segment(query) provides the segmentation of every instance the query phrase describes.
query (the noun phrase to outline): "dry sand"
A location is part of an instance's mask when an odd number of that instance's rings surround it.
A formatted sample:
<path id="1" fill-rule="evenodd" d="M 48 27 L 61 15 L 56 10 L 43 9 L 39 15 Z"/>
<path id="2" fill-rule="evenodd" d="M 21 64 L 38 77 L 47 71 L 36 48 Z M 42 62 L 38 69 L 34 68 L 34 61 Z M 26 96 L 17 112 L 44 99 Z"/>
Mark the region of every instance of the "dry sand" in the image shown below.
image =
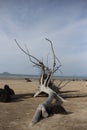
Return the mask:
<path id="1" fill-rule="evenodd" d="M 32 80 L 32 82 L 26 82 L 25 80 L 9 79 L 1 79 L 0 82 L 0 88 L 3 88 L 4 85 L 7 84 L 12 88 L 13 88 L 16 94 L 20 94 L 19 98 L 15 99 L 13 102 L 7 103 L 1 103 L 0 101 L 0 130 L 59 130 L 57 129 L 66 130 L 87 130 L 87 97 L 73 98 L 67 98 L 67 103 L 66 101 L 63 105 L 66 110 L 67 110 L 68 114 L 66 115 L 60 113 L 56 113 L 49 117 L 41 120 L 36 124 L 32 127 L 29 126 L 35 111 L 38 105 L 48 97 L 40 97 L 34 98 L 32 97 L 35 92 L 37 91 L 38 87 L 38 81 L 36 80 Z M 87 81 L 72 81 L 66 85 L 62 90 L 66 92 L 66 94 L 69 93 L 87 93 Z M 57 85 L 59 81 L 57 80 L 55 82 Z M 65 80 L 64 82 L 66 82 Z"/>

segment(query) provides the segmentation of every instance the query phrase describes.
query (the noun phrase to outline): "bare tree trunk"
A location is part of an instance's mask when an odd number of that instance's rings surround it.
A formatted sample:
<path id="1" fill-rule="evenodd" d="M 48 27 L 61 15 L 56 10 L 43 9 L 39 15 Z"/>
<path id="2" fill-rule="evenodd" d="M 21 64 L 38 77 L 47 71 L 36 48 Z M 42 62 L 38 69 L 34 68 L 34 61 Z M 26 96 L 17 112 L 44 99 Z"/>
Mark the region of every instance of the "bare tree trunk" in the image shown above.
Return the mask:
<path id="1" fill-rule="evenodd" d="M 37 109 L 32 119 L 32 121 L 31 125 L 33 125 L 39 121 L 41 117 L 45 118 L 49 116 L 47 115 L 49 115 L 47 111 L 47 106 L 48 108 L 51 104 L 54 98 L 55 100 L 56 98 L 56 100 L 60 106 L 65 100 L 63 99 L 56 93 L 48 87 L 44 87 L 45 88 L 41 90 L 44 90 L 42 91 L 50 95 L 48 97 L 46 100 L 47 101 L 45 101 L 37 107 Z M 41 92 L 41 91 L 40 90 L 40 92 Z M 38 91 L 38 93 L 39 93 L 39 92 Z"/>
<path id="2" fill-rule="evenodd" d="M 36 66 L 41 69 L 41 73 L 40 86 L 39 91 L 36 92 L 34 96 L 35 97 L 39 95 L 39 94 L 43 92 L 49 95 L 46 101 L 45 100 L 42 104 L 41 103 L 38 107 L 33 117 L 31 125 L 32 123 L 32 125 L 39 121 L 39 119 L 42 117 L 40 116 L 45 117 L 49 116 L 48 115 L 48 113 L 46 109 L 46 108 L 52 103 L 53 99 L 57 99 L 55 100 L 59 102 L 58 103 L 60 106 L 65 100 L 55 92 L 55 88 L 51 85 L 48 85 L 51 83 L 51 79 L 54 73 L 58 70 L 60 71 L 61 64 L 59 60 L 56 56 L 54 50 L 52 42 L 48 39 L 46 37 L 46 40 L 50 43 L 52 54 L 53 59 L 52 60 L 52 68 L 50 68 L 41 61 L 29 53 L 28 47 L 27 49 L 26 47 L 26 51 L 20 46 L 16 39 L 15 40 L 15 41 L 17 45 L 23 53 L 24 53 L 28 56 L 30 61 Z M 57 64 L 58 62 L 58 66 Z"/>

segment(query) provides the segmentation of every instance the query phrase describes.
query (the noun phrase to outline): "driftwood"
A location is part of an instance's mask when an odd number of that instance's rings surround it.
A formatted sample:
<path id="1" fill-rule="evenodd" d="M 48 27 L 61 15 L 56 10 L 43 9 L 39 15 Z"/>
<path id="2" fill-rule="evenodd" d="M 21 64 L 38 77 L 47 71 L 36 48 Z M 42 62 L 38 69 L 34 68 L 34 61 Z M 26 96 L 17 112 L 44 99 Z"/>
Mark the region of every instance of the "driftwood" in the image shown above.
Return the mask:
<path id="1" fill-rule="evenodd" d="M 32 82 L 31 79 L 27 78 L 24 79 L 28 82 Z"/>
<path id="2" fill-rule="evenodd" d="M 11 102 L 12 98 L 11 96 L 15 95 L 15 93 L 13 89 L 12 89 L 7 85 L 5 85 L 3 89 L 1 87 L 0 90 L 0 102 Z"/>
<path id="3" fill-rule="evenodd" d="M 53 100 L 55 99 L 57 102 L 56 103 L 60 106 L 61 106 L 64 100 L 58 95 L 54 92 L 49 90 L 48 91 L 50 91 L 49 94 L 48 98 L 45 100 L 47 101 L 45 101 L 39 105 L 33 117 L 31 125 L 33 125 L 38 122 L 41 118 L 41 117 L 45 118 L 49 116 L 49 113 L 47 112 L 47 108 L 50 108 L 50 106 Z M 45 91 L 47 92 L 47 90 Z"/>
<path id="4" fill-rule="evenodd" d="M 39 120 L 42 114 L 42 117 L 46 117 L 50 114 L 47 111 L 47 107 L 48 107 L 53 103 L 51 102 L 55 99 L 57 104 L 60 106 L 62 105 L 62 103 L 66 100 L 62 99 L 64 98 L 60 96 L 59 93 L 57 93 L 53 84 L 52 79 L 54 73 L 59 70 L 60 72 L 61 63 L 57 57 L 56 56 L 54 50 L 52 41 L 50 41 L 50 40 L 46 38 L 46 39 L 50 45 L 53 57 L 52 64 L 52 68 L 49 68 L 51 67 L 44 65 L 46 64 L 42 63 L 44 62 L 35 57 L 30 54 L 28 48 L 26 48 L 26 50 L 23 49 L 15 39 L 15 41 L 17 45 L 21 50 L 24 53 L 29 57 L 30 62 L 31 62 L 37 67 L 41 70 L 40 85 L 38 90 L 35 94 L 34 97 L 40 96 L 38 95 L 42 93 L 43 93 L 43 92 L 47 94 L 48 94 L 48 96 L 47 100 L 40 104 L 37 109 L 34 116 L 33 117 L 31 125 L 32 123 L 32 125 L 39 121 Z"/>
<path id="5" fill-rule="evenodd" d="M 50 44 L 53 56 L 52 68 L 48 67 L 50 66 L 44 64 L 43 61 L 42 61 L 30 54 L 28 48 L 26 48 L 26 50 L 23 49 L 15 39 L 15 41 L 17 45 L 21 50 L 24 53 L 29 57 L 30 63 L 31 61 L 34 65 L 34 66 L 38 67 L 41 71 L 40 82 L 39 80 L 40 85 L 37 92 L 34 95 L 34 97 L 36 97 L 43 93 L 47 94 L 48 96 L 46 100 L 40 104 L 38 106 L 34 115 L 32 119 L 31 125 L 33 125 L 38 122 L 41 118 L 45 118 L 49 116 L 49 111 L 51 108 L 54 109 L 53 106 L 54 105 L 53 102 L 55 99 L 55 104 L 58 105 L 57 109 L 59 110 L 63 110 L 64 113 L 67 113 L 65 109 L 62 107 L 62 103 L 65 102 L 65 98 L 69 98 L 86 97 L 87 95 L 87 94 L 65 94 L 60 91 L 61 89 L 62 88 L 66 86 L 70 81 L 70 80 L 66 82 L 66 83 L 61 86 L 61 85 L 63 81 L 62 79 L 58 85 L 58 89 L 54 84 L 52 78 L 54 73 L 59 70 L 61 73 L 60 69 L 61 65 L 61 63 L 57 57 L 56 56 L 54 51 L 53 44 L 50 40 L 46 38 L 46 39 Z M 52 115 L 52 111 L 50 111 L 51 113 Z M 48 63 L 48 58 L 47 61 Z"/>

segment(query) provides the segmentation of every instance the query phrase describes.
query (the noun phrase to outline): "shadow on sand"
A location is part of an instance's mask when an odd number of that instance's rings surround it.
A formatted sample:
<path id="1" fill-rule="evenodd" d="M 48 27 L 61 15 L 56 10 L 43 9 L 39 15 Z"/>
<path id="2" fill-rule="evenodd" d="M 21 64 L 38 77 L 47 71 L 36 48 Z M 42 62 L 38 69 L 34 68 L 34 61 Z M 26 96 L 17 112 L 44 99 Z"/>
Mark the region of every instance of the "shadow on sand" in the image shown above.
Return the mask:
<path id="1" fill-rule="evenodd" d="M 24 94 L 16 94 L 12 96 L 11 95 L 12 102 L 14 102 L 23 101 L 24 99 L 31 98 L 34 96 L 34 93 L 26 93 Z"/>

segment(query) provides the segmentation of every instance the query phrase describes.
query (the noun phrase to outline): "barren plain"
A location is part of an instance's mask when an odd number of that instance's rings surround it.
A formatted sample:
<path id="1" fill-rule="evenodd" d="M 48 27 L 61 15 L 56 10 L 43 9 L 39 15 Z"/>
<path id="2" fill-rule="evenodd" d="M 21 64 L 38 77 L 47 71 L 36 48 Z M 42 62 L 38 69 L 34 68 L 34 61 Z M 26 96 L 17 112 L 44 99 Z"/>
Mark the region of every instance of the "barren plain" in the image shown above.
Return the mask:
<path id="1" fill-rule="evenodd" d="M 36 80 L 32 79 L 32 82 L 26 82 L 26 80 L 20 79 L 0 79 L 0 88 L 3 88 L 4 85 L 7 84 L 15 91 L 16 95 L 15 99 L 12 102 L 8 103 L 4 103 L 0 102 L 0 130 L 59 130 L 57 129 L 66 130 L 87 130 L 87 97 L 71 98 L 66 98 L 67 101 L 64 104 L 63 102 L 63 106 L 66 110 L 68 114 L 55 113 L 47 118 L 42 119 L 37 123 L 33 126 L 31 128 L 30 123 L 37 107 L 40 103 L 44 101 L 47 97 L 42 97 L 42 96 L 35 98 L 33 96 L 34 94 L 37 90 L 39 85 L 38 80 Z M 60 90 L 63 91 L 66 95 L 69 94 L 80 94 L 84 93 L 87 94 L 87 81 L 79 80 L 72 81 L 74 80 L 72 80 L 64 87 Z M 58 80 L 55 80 L 55 84 L 57 84 L 61 81 Z M 63 83 L 64 83 L 67 81 L 65 80 Z"/>

